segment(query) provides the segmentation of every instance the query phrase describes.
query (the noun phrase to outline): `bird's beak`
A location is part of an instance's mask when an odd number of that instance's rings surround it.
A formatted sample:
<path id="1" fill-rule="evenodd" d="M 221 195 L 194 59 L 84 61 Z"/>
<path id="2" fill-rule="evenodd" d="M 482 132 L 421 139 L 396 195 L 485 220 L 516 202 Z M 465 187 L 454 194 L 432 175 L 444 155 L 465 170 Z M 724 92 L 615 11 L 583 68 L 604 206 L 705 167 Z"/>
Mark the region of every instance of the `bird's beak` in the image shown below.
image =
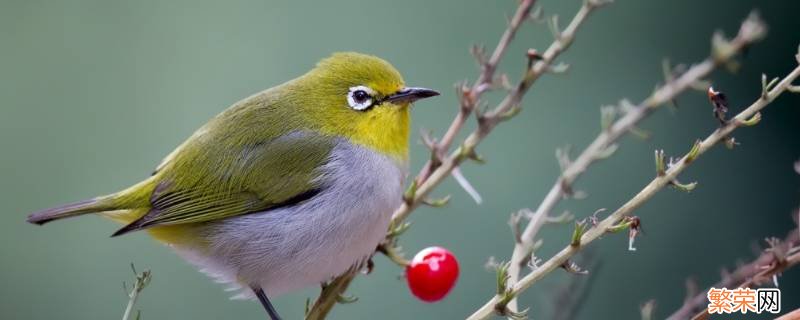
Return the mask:
<path id="1" fill-rule="evenodd" d="M 397 92 L 386 97 L 383 101 L 394 103 L 410 103 L 415 101 L 421 99 L 432 97 L 440 95 L 440 93 L 434 90 L 425 88 L 413 87 L 406 87 Z"/>

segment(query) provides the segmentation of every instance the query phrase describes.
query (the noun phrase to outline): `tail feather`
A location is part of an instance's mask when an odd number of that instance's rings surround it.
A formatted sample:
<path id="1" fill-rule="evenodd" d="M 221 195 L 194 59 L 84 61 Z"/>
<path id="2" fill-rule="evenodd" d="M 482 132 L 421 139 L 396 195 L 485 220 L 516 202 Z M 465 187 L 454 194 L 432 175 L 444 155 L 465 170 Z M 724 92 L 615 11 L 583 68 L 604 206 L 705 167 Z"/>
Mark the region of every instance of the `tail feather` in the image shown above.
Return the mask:
<path id="1" fill-rule="evenodd" d="M 106 197 L 101 197 L 99 198 L 89 199 L 44 210 L 33 213 L 28 216 L 27 222 L 34 224 L 41 225 L 51 221 L 77 216 L 90 213 L 95 213 L 113 210 L 115 210 L 115 207 L 109 205 Z"/>
<path id="2" fill-rule="evenodd" d="M 133 209 L 149 208 L 149 199 L 157 183 L 155 175 L 150 178 L 145 180 L 122 191 L 112 194 L 47 209 L 30 214 L 27 219 L 29 223 L 41 225 L 51 221 L 92 213 L 105 213 L 115 211 L 121 211 L 135 214 L 139 212 Z M 121 215 L 114 215 L 108 217 L 117 220 L 133 220 L 138 217 L 123 214 Z"/>

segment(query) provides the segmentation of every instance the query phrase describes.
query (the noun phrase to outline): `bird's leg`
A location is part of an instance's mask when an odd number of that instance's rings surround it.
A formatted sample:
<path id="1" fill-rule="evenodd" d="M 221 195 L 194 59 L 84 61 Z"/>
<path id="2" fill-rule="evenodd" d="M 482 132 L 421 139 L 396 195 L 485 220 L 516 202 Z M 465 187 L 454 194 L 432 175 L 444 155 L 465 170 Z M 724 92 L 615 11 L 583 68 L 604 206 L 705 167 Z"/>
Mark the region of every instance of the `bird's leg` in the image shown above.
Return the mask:
<path id="1" fill-rule="evenodd" d="M 272 320 L 282 320 L 273 306 L 264 292 L 260 287 L 251 287 L 253 291 L 258 298 L 264 308 Z"/>

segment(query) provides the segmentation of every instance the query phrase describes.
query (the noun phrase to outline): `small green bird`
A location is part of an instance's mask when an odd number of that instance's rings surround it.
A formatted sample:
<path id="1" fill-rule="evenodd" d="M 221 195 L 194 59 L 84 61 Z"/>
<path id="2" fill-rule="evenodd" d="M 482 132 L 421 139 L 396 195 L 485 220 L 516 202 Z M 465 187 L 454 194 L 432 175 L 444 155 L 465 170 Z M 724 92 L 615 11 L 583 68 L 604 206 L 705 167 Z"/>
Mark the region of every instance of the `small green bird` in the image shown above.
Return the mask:
<path id="1" fill-rule="evenodd" d="M 273 319 L 280 319 L 266 296 L 274 296 L 329 280 L 354 268 L 361 268 L 384 236 L 394 209 L 400 204 L 407 170 L 410 104 L 416 100 L 439 95 L 433 90 L 406 86 L 399 72 L 386 61 L 373 56 L 356 53 L 336 53 L 302 76 L 244 99 L 213 118 L 164 159 L 149 178 L 120 192 L 33 213 L 27 222 L 42 224 L 59 219 L 94 213 L 124 224 L 113 236 L 144 230 L 212 277 L 239 291 L 239 298 L 258 298 Z"/>

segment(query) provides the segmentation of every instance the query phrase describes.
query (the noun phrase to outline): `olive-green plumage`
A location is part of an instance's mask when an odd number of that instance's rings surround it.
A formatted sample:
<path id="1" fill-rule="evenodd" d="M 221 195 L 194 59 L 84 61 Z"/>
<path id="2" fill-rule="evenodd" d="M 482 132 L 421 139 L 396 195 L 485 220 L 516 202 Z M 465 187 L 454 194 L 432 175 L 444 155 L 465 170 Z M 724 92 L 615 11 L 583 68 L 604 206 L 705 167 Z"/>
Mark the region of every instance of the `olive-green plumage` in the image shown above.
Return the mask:
<path id="1" fill-rule="evenodd" d="M 387 228 L 392 209 L 399 205 L 408 154 L 409 106 L 414 100 L 439 95 L 434 90 L 406 87 L 398 71 L 385 61 L 372 56 L 355 53 L 338 53 L 320 62 L 308 73 L 240 101 L 210 120 L 163 160 L 150 177 L 120 192 L 38 212 L 29 216 L 28 222 L 39 224 L 89 213 L 96 213 L 125 224 L 114 236 L 147 228 L 156 239 L 170 244 L 185 257 L 222 281 L 252 289 L 257 294 L 277 294 L 326 280 L 360 263 L 371 254 Z"/>
<path id="2" fill-rule="evenodd" d="M 408 109 L 404 107 L 386 107 L 367 113 L 345 107 L 347 88 L 364 84 L 378 91 L 375 99 L 380 100 L 402 89 L 404 84 L 400 75 L 391 65 L 375 57 L 354 53 L 338 53 L 320 63 L 305 75 L 242 100 L 214 118 L 198 130 L 159 165 L 152 177 L 124 191 L 66 207 L 72 211 L 59 213 L 64 216 L 94 212 L 104 212 L 148 208 L 145 214 L 116 233 L 121 234 L 152 226 L 204 222 L 259 211 L 313 194 L 318 170 L 333 147 L 332 137 L 342 136 L 403 161 L 407 158 Z M 29 221 L 42 223 L 63 217 L 54 213 L 55 208 L 32 215 Z M 131 220 L 130 214 L 109 215 L 121 221 Z M 289 133 L 303 131 L 311 134 L 293 138 Z"/>

